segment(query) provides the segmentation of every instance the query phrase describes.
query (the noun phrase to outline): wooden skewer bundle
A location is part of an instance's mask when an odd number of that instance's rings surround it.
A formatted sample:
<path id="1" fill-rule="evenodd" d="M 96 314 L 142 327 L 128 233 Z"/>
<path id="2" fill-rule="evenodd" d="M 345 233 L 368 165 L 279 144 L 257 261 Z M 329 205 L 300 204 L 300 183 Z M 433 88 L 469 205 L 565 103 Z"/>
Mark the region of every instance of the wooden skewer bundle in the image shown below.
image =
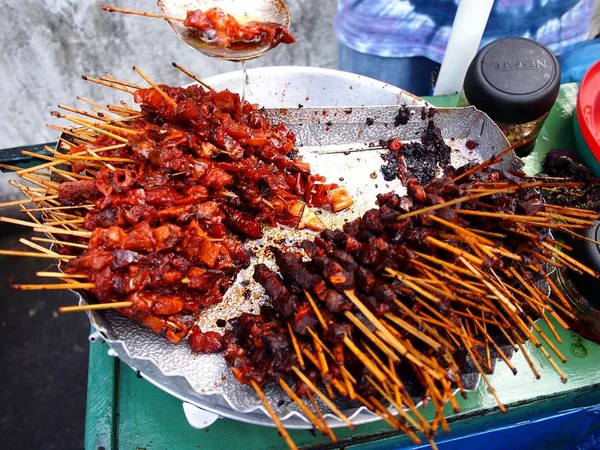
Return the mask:
<path id="1" fill-rule="evenodd" d="M 567 377 L 554 360 L 567 361 L 552 340 L 561 341 L 554 322 L 567 329 L 567 321 L 574 319 L 569 302 L 559 292 L 539 261 L 593 276 L 597 275 L 565 252 L 548 235 L 544 240 L 531 231 L 556 229 L 576 235 L 575 230 L 591 226 L 597 218 L 595 212 L 546 204 L 536 215 L 509 214 L 468 207 L 496 194 L 511 194 L 530 188 L 544 189 L 564 183 L 532 181 L 528 183 L 479 183 L 464 196 L 399 215 L 396 220 L 416 219 L 434 221 L 444 238 L 428 236 L 425 241 L 437 251 L 430 254 L 415 250 L 410 273 L 389 267 L 386 276 L 397 281 L 396 310 L 376 315 L 356 290 L 348 289 L 343 292 L 353 308 L 343 314 L 343 320 L 356 328 L 357 336 L 343 338 L 339 346 L 332 347 L 324 336 L 331 324 L 324 313 L 325 305 L 309 290 L 303 291 L 319 324 L 300 337 L 290 322 L 284 324 L 297 361 L 291 368 L 289 377 L 306 387 L 307 404 L 283 377 L 277 382 L 316 428 L 336 442 L 336 438 L 315 400 L 315 396 L 349 427 L 353 424 L 335 404 L 335 397 L 341 396 L 360 402 L 392 427 L 403 431 L 419 444 L 422 436 L 435 448 L 434 437 L 439 427 L 449 430 L 443 409 L 448 401 L 456 412 L 459 407 L 453 395 L 454 388 L 464 392 L 457 356 L 460 352 L 467 354 L 493 395 L 501 411 L 507 411 L 487 376 L 494 369 L 494 358 L 499 358 L 516 374 L 516 369 L 504 349 L 508 346 L 522 352 L 536 379 L 540 376 L 524 346 L 527 339 L 539 348 L 564 382 Z M 133 159 L 110 156 L 112 151 L 128 148 L 128 141 L 138 132 L 128 125 L 141 114 L 126 103 L 106 106 L 81 98 L 94 112 L 63 105 L 59 107 L 75 115 L 53 114 L 72 123 L 70 127 L 52 127 L 64 133 L 57 150 L 48 148 L 52 156 L 40 156 L 43 162 L 36 167 L 15 170 L 24 183 L 12 182 L 28 199 L 2 203 L 0 207 L 19 207 L 30 221 L 0 217 L 1 221 L 29 227 L 48 236 L 22 240 L 28 251 L 0 251 L 2 255 L 50 258 L 64 261 L 73 257 L 59 253 L 62 248 L 84 249 L 92 234 L 81 226 L 92 205 L 64 206 L 58 199 L 59 182 L 93 178 L 100 167 L 119 168 L 131 163 Z M 14 289 L 69 289 L 88 290 L 94 287 L 86 274 L 64 274 L 60 272 L 38 272 L 39 277 L 59 279 L 56 284 L 14 285 Z M 430 424 L 420 413 L 401 375 L 409 367 L 424 390 L 423 398 L 434 405 L 437 414 Z M 503 221 L 503 229 L 490 231 L 464 227 L 438 216 L 436 212 L 449 208 L 459 217 Z M 253 387 L 291 449 L 296 447 L 257 382 L 251 378 L 246 382 Z M 131 94 L 141 86 L 107 76 L 98 78 L 84 77 L 88 81 Z M 61 312 L 131 307 L 131 301 L 59 308 Z M 536 262 L 531 264 L 525 254 L 513 253 L 507 243 L 516 236 L 526 241 Z M 507 151 L 462 173 L 452 181 L 460 181 L 497 162 Z M 116 143 L 73 153 L 74 146 L 94 142 L 103 136 Z M 169 103 L 176 102 L 138 68 L 137 73 Z M 531 273 L 539 274 L 557 294 L 552 299 L 532 278 Z M 514 262 L 509 268 L 491 268 L 487 262 L 503 258 Z M 349 356 L 362 367 L 362 379 L 343 362 Z M 543 319 L 552 336 L 544 334 L 535 321 Z M 72 171 L 73 163 L 84 163 L 85 170 L 77 172 Z M 199 82 L 198 78 L 173 62 L 175 67 Z M 414 303 L 411 307 L 403 299 L 408 294 Z M 309 375 L 311 369 L 319 375 L 317 382 Z M 42 213 L 41 221 L 32 213 Z M 397 415 L 389 413 L 392 406 Z M 52 249 L 40 244 L 52 244 Z M 366 396 L 364 386 L 370 386 Z"/>

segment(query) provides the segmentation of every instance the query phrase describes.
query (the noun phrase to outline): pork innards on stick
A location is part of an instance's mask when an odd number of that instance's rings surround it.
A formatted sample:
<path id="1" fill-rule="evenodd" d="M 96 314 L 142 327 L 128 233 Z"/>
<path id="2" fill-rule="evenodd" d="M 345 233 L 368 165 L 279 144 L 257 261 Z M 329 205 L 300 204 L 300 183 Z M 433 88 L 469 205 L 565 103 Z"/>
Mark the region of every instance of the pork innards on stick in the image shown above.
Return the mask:
<path id="1" fill-rule="evenodd" d="M 250 256 L 243 246 L 244 239 L 261 239 L 263 225 L 323 229 L 323 225 L 314 214 L 307 214 L 310 207 L 325 207 L 337 212 L 353 204 L 345 188 L 334 184 L 325 184 L 323 177 L 311 173 L 310 166 L 294 155 L 295 136 L 282 125 L 271 125 L 256 105 L 240 102 L 239 96 L 228 91 L 208 91 L 198 85 L 185 88 L 161 86 L 162 93 L 155 89 L 142 89 L 135 92 L 135 101 L 141 105 L 141 116 L 127 121 L 128 130 L 126 142 L 104 135 L 89 143 L 81 143 L 70 150 L 72 170 L 75 174 L 92 174 L 94 178 L 62 182 L 58 189 L 59 200 L 63 206 L 92 205 L 85 217 L 85 228 L 92 233 L 87 249 L 78 254 L 73 247 L 64 247 L 62 251 L 78 256 L 66 265 L 66 272 L 87 275 L 94 288 L 90 291 L 99 302 L 131 301 L 132 307 L 118 309 L 122 314 L 138 321 L 176 343 L 186 336 L 194 322 L 194 316 L 202 307 L 219 302 L 239 271 L 250 263 Z M 74 156 L 100 149 L 98 154 L 115 162 L 98 167 Z M 194 349 L 201 349 L 206 339 L 194 339 Z"/>

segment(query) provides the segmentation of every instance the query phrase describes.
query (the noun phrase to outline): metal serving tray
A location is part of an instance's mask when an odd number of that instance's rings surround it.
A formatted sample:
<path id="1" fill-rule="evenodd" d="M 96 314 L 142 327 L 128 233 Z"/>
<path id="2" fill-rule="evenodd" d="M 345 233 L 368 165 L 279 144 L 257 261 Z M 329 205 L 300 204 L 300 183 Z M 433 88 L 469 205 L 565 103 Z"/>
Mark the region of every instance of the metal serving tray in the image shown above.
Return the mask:
<path id="1" fill-rule="evenodd" d="M 273 122 L 282 122 L 296 133 L 300 154 L 312 167 L 313 171 L 327 177 L 328 181 L 346 185 L 355 201 L 354 206 L 337 215 L 324 212 L 319 216 L 328 227 L 336 227 L 374 207 L 376 194 L 393 190 L 403 193 L 404 189 L 398 180 L 386 183 L 378 170 L 384 161 L 379 157 L 382 150 L 367 148 L 368 144 L 392 137 L 407 141 L 417 139 L 428 121 L 421 118 L 423 109 L 429 106 L 419 98 L 383 83 L 356 75 L 330 70 L 299 67 L 279 67 L 248 70 L 249 84 L 246 89 L 247 100 L 268 107 L 266 113 Z M 100 337 L 111 346 L 110 353 L 140 372 L 148 380 L 163 390 L 184 401 L 184 409 L 192 426 L 200 427 L 207 426 L 220 416 L 255 424 L 273 426 L 272 421 L 252 389 L 237 382 L 227 367 L 221 355 L 194 355 L 185 343 L 176 345 L 114 312 L 90 312 L 90 319 Z M 484 114 L 474 108 L 436 108 L 434 120 L 452 150 L 452 164 L 459 166 L 470 160 L 485 160 L 507 147 L 508 142 L 496 125 Z M 236 282 L 225 296 L 224 302 L 204 309 L 198 323 L 203 330 L 222 330 L 215 325 L 216 320 L 234 318 L 243 311 L 255 312 L 264 300 L 263 289 L 252 281 L 253 266 L 240 273 Z M 297 407 L 276 387 L 269 386 L 264 390 L 286 428 L 309 428 L 313 427 Z M 275 239 L 291 244 L 314 234 L 308 231 L 268 229 L 263 240 L 248 243 L 257 253 L 257 261 L 274 264 L 259 250 Z M 241 72 L 233 72 L 204 80 L 216 89 L 241 90 Z M 341 405 L 345 414 L 357 425 L 380 419 L 361 405 L 349 404 Z M 395 127 L 393 123 L 400 104 L 409 106 L 411 116 L 408 124 Z M 468 390 L 475 389 L 480 379 L 475 370 L 464 377 L 463 382 Z M 500 163 L 506 168 L 520 167 L 521 161 L 513 154 Z M 340 420 L 331 414 L 324 414 L 332 427 L 345 426 Z M 475 150 L 468 150 L 465 146 L 467 139 L 480 143 Z M 373 125 L 367 125 L 367 117 L 373 119 Z M 383 104 L 394 106 L 364 106 Z"/>

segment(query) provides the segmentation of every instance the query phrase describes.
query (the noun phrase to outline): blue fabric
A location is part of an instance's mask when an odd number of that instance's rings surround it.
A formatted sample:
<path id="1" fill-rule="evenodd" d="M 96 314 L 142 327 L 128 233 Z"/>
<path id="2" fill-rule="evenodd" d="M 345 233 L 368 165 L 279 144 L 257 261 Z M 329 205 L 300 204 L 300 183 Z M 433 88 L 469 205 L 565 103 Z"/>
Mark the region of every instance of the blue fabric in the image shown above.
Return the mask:
<path id="1" fill-rule="evenodd" d="M 338 0 L 338 9 L 334 21 L 334 28 L 338 42 L 359 52 L 379 56 L 396 58 L 401 57 L 422 56 L 441 63 L 445 51 L 459 0 Z M 595 0 L 495 0 L 494 5 L 482 41 L 482 46 L 495 39 L 508 36 L 519 36 L 531 38 L 544 44 L 558 56 L 564 48 L 587 38 Z"/>
<path id="2" fill-rule="evenodd" d="M 522 450 L 600 450 L 600 409 L 598 405 L 579 409 L 575 409 L 517 424 L 510 425 L 475 433 L 460 437 L 453 437 L 452 434 L 447 435 L 442 433 L 435 439 L 439 450 L 463 450 L 467 449 L 478 450 L 504 450 L 509 449 Z M 425 450 L 430 449 L 430 445 L 410 447 L 411 450 Z M 388 447 L 388 450 L 409 450 L 409 448 Z"/>
<path id="3" fill-rule="evenodd" d="M 566 48 L 559 59 L 561 67 L 561 83 L 580 82 L 585 74 L 593 64 L 600 60 L 600 37 L 596 39 L 575 44 Z"/>
<path id="4" fill-rule="evenodd" d="M 424 57 L 389 58 L 358 52 L 340 43 L 339 48 L 339 68 L 342 70 L 373 78 L 401 88 L 418 96 L 430 95 L 432 90 L 432 72 L 439 68 L 440 64 Z"/>

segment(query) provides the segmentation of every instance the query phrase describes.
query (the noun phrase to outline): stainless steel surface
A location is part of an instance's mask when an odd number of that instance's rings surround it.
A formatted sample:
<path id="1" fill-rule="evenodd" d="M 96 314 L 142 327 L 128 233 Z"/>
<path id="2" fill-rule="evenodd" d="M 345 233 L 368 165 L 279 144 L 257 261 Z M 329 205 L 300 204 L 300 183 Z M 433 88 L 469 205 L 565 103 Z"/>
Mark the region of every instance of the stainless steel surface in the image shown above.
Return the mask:
<path id="1" fill-rule="evenodd" d="M 158 0 L 158 4 L 166 17 L 171 17 L 185 19 L 188 11 L 200 10 L 204 11 L 216 7 L 231 15 L 241 24 L 247 23 L 252 21 L 276 23 L 289 28 L 290 20 L 288 8 L 282 0 Z M 212 43 L 202 38 L 197 31 L 184 26 L 181 21 L 167 19 L 169 25 L 178 38 L 191 47 L 211 57 L 235 61 L 243 61 L 259 57 L 271 49 L 270 45 L 264 44 L 245 48 L 233 46 L 227 47 Z"/>
<path id="2" fill-rule="evenodd" d="M 382 163 L 377 150 L 349 153 L 324 153 L 322 145 L 342 145 L 363 146 L 369 142 L 393 136 L 405 140 L 414 140 L 428 123 L 421 119 L 422 105 L 410 107 L 411 117 L 406 126 L 393 127 L 393 118 L 398 111 L 398 106 L 340 107 L 350 83 L 356 96 L 352 105 L 367 103 L 372 96 L 379 102 L 397 103 L 399 99 L 416 102 L 415 98 L 376 81 L 327 70 L 322 78 L 317 75 L 318 69 L 285 68 L 269 70 L 260 69 L 250 75 L 249 100 L 261 104 L 273 105 L 272 91 L 280 93 L 279 108 L 266 111 L 271 120 L 283 122 L 296 133 L 302 156 L 311 163 L 314 171 L 327 176 L 329 181 L 346 185 L 356 201 L 354 208 L 337 215 L 325 212 L 319 216 L 328 226 L 335 226 L 375 206 L 375 194 L 391 190 L 404 191 L 398 181 L 384 183 L 378 170 Z M 180 399 L 218 415 L 256 424 L 273 425 L 252 388 L 237 383 L 220 355 L 193 355 L 186 344 L 176 345 L 113 312 L 93 313 L 89 316 L 103 337 L 124 362 L 141 371 L 148 380 Z M 508 146 L 506 139 L 489 118 L 474 108 L 462 109 L 436 109 L 435 120 L 453 151 L 451 161 L 459 166 L 470 159 L 480 160 L 485 159 Z M 236 283 L 225 296 L 224 301 L 203 311 L 198 322 L 203 329 L 221 330 L 215 325 L 215 320 L 235 317 L 242 311 L 256 311 L 263 300 L 262 288 L 253 282 L 245 287 L 240 284 L 243 279 L 251 280 L 251 268 L 240 273 Z M 265 391 L 285 425 L 290 428 L 308 428 L 312 427 L 295 406 L 286 401 L 282 406 L 276 406 L 280 400 L 287 400 L 279 389 L 268 387 Z M 288 244 L 312 235 L 307 231 L 268 229 L 264 240 L 248 243 L 258 251 L 258 259 L 266 259 L 259 251 L 271 237 L 285 238 Z M 344 405 L 344 411 L 356 425 L 380 419 L 361 406 Z M 319 101 L 330 102 L 336 106 L 331 108 L 298 108 L 308 90 L 320 92 Z M 216 89 L 228 88 L 239 74 L 233 73 L 205 80 Z M 478 153 L 469 152 L 463 144 L 469 139 L 479 142 Z M 325 414 L 331 427 L 344 426 L 334 415 Z M 511 156 L 502 164 L 517 168 L 521 161 Z M 478 376 L 474 375 L 462 382 L 473 389 L 477 384 Z M 372 126 L 365 125 L 367 116 L 376 120 Z M 334 84 L 335 74 L 339 74 L 339 82 Z"/>
<path id="3" fill-rule="evenodd" d="M 383 82 L 351 73 L 336 70 L 311 67 L 291 66 L 253 68 L 247 71 L 246 100 L 266 108 L 295 108 L 301 105 L 305 107 L 331 107 L 377 105 L 426 105 L 424 101 L 415 95 Z M 226 89 L 241 95 L 243 86 L 241 71 L 235 71 L 204 79 L 207 83 L 217 90 Z"/>

